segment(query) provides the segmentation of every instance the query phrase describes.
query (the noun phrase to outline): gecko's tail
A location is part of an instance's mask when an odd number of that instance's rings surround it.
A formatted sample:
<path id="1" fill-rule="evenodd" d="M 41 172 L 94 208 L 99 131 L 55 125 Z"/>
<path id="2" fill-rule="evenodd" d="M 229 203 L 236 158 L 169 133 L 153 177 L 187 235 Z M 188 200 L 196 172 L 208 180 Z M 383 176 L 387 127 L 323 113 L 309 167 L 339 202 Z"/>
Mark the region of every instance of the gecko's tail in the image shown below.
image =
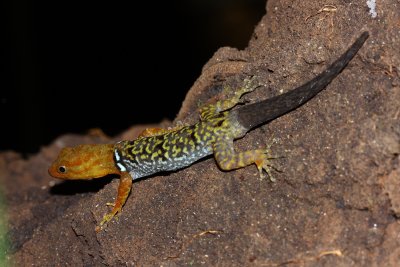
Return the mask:
<path id="1" fill-rule="evenodd" d="M 360 37 L 356 40 L 350 48 L 328 68 L 313 79 L 301 86 L 286 93 L 252 104 L 244 106 L 233 111 L 235 114 L 237 120 L 247 131 L 255 127 L 260 124 L 265 123 L 283 115 L 297 108 L 307 102 L 325 88 L 346 66 L 357 53 L 369 36 L 369 32 L 363 32 Z"/>

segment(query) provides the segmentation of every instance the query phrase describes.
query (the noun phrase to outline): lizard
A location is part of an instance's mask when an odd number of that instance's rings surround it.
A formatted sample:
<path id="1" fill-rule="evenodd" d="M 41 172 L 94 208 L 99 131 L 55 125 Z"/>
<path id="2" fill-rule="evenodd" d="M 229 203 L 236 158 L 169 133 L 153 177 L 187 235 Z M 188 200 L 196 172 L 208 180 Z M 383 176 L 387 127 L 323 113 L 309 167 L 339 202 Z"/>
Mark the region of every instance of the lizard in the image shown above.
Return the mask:
<path id="1" fill-rule="evenodd" d="M 369 36 L 369 32 L 363 32 L 347 51 L 343 54 L 324 71 L 306 83 L 290 91 L 262 101 L 246 105 L 233 109 L 240 102 L 243 95 L 256 89 L 258 85 L 253 82 L 254 78 L 245 79 L 242 87 L 235 91 L 232 97 L 218 101 L 214 104 L 209 104 L 200 108 L 200 120 L 193 125 L 179 126 L 171 129 L 151 128 L 144 131 L 137 139 L 121 141 L 114 144 L 87 144 L 63 148 L 49 169 L 49 174 L 54 177 L 67 180 L 100 178 L 110 174 L 120 175 L 117 198 L 114 203 L 106 203 L 112 206 L 112 210 L 104 216 L 96 231 L 103 229 L 114 216 L 120 212 L 128 197 L 131 190 L 133 180 L 161 172 L 177 170 L 188 166 L 203 158 L 213 154 L 217 164 L 222 170 L 228 171 L 255 164 L 262 178 L 265 171 L 273 182 L 271 167 L 271 152 L 269 146 L 266 148 L 236 152 L 233 146 L 233 141 L 242 137 L 250 130 L 273 120 L 299 107 L 311 99 L 324 89 L 346 66 L 357 53 Z"/>

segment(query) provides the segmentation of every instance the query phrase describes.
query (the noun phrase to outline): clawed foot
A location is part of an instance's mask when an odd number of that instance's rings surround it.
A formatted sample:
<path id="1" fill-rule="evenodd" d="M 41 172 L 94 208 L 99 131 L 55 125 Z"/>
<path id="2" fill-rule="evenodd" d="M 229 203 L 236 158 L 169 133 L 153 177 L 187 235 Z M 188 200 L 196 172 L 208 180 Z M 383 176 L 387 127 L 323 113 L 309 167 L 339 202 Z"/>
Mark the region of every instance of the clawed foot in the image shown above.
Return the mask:
<path id="1" fill-rule="evenodd" d="M 243 87 L 244 93 L 251 92 L 253 91 L 260 86 L 261 86 L 257 81 L 257 76 L 252 76 L 252 77 L 244 79 L 244 83 Z"/>
<path id="2" fill-rule="evenodd" d="M 122 208 L 125 203 L 128 196 L 130 192 L 132 184 L 132 179 L 129 173 L 127 172 L 121 172 L 120 181 L 120 183 L 118 189 L 118 194 L 115 203 L 106 203 L 107 206 L 112 206 L 113 208 L 111 212 L 105 215 L 100 223 L 96 228 L 96 232 L 98 232 L 105 228 L 106 224 L 111 220 L 113 219 L 116 214 L 120 212 Z"/>
<path id="3" fill-rule="evenodd" d="M 256 76 L 252 76 L 252 77 L 244 79 L 243 85 L 240 89 L 235 92 L 235 96 L 239 98 L 239 100 L 241 96 L 245 94 L 253 91 L 261 85 L 257 82 L 257 78 Z"/>
<path id="4" fill-rule="evenodd" d="M 256 164 L 259 171 L 260 178 L 263 179 L 265 178 L 265 175 L 263 171 L 265 171 L 267 174 L 271 182 L 275 182 L 276 180 L 272 175 L 271 169 L 273 169 L 278 172 L 283 172 L 271 164 L 271 160 L 276 159 L 281 157 L 272 156 L 271 146 L 278 141 L 276 140 L 278 139 L 272 138 L 272 139 L 267 146 L 263 152 L 262 157 L 258 160 L 256 160 L 255 164 Z"/>
<path id="5" fill-rule="evenodd" d="M 115 220 L 118 220 L 118 218 L 116 215 L 117 213 L 121 211 L 121 209 L 113 209 L 111 212 L 105 215 L 104 216 L 102 220 L 98 226 L 96 226 L 95 231 L 98 232 L 99 232 L 105 228 L 108 222 L 115 218 Z M 106 203 L 107 206 L 111 206 L 113 207 L 116 205 L 113 203 Z"/>
<path id="6" fill-rule="evenodd" d="M 232 104 L 231 105 L 233 106 L 237 104 L 245 104 L 249 101 L 247 101 L 241 98 L 243 95 L 253 91 L 261 85 L 257 82 L 256 76 L 252 76 L 252 77 L 244 79 L 242 87 L 241 87 L 233 93 L 235 94 L 231 100 Z"/>

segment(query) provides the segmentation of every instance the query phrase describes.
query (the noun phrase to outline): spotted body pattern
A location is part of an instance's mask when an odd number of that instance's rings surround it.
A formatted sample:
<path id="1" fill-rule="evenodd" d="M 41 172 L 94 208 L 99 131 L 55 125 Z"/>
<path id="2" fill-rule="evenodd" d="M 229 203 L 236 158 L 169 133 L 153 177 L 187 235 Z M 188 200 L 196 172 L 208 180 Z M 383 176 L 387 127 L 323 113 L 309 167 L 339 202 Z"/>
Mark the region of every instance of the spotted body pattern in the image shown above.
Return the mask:
<path id="1" fill-rule="evenodd" d="M 234 144 L 228 141 L 241 137 L 246 132 L 226 110 L 231 108 L 239 102 L 242 95 L 253 90 L 257 87 L 252 80 L 245 80 L 244 87 L 236 91 L 234 96 L 226 100 L 217 102 L 215 105 L 208 105 L 201 109 L 201 121 L 191 126 L 184 126 L 178 129 L 167 131 L 163 130 L 161 135 L 156 132 L 132 141 L 122 141 L 115 144 L 114 157 L 117 166 L 120 171 L 125 171 L 129 172 L 133 179 L 139 178 L 163 171 L 173 171 L 187 166 L 200 159 L 213 153 L 220 156 L 216 158 L 219 165 L 225 166 L 229 165 L 229 169 L 244 166 L 244 156 L 236 156 L 233 149 L 226 148 Z M 225 159 L 230 159 L 227 165 Z"/>
<path id="2" fill-rule="evenodd" d="M 134 179 L 147 176 L 162 171 L 173 171 L 189 165 L 199 159 L 212 154 L 211 142 L 215 141 L 215 136 L 208 134 L 207 136 L 204 131 L 210 131 L 211 129 L 203 124 L 195 124 L 197 125 L 184 127 L 177 131 L 150 137 L 142 138 L 132 141 L 122 141 L 116 144 L 114 153 L 115 161 L 119 169 L 123 171 L 129 171 Z M 202 132 L 202 135 L 197 134 Z M 199 128 L 203 128 L 201 131 Z"/>
<path id="3" fill-rule="evenodd" d="M 54 177 L 62 179 L 88 179 L 101 177 L 110 174 L 120 175 L 120 181 L 117 198 L 110 213 L 106 214 L 97 229 L 99 230 L 119 212 L 126 201 L 132 186 L 132 180 L 163 171 L 171 171 L 185 167 L 206 156 L 213 154 L 219 167 L 224 170 L 231 170 L 247 166 L 254 163 L 257 167 L 262 178 L 265 170 L 272 180 L 270 169 L 270 148 L 251 150 L 240 152 L 234 150 L 233 141 L 244 136 L 251 129 L 274 119 L 302 105 L 311 99 L 326 87 L 344 68 L 362 46 L 368 37 L 368 32 L 364 32 L 345 53 L 323 72 L 308 82 L 286 93 L 258 102 L 240 107 L 232 110 L 234 106 L 238 104 L 242 95 L 252 91 L 257 87 L 253 79 L 245 80 L 244 85 L 231 97 L 212 105 L 208 105 L 200 109 L 200 121 L 193 125 L 164 129 L 154 128 L 145 130 L 136 140 L 119 142 L 114 145 L 107 144 L 83 145 L 72 148 L 64 148 L 49 169 L 49 173 Z"/>

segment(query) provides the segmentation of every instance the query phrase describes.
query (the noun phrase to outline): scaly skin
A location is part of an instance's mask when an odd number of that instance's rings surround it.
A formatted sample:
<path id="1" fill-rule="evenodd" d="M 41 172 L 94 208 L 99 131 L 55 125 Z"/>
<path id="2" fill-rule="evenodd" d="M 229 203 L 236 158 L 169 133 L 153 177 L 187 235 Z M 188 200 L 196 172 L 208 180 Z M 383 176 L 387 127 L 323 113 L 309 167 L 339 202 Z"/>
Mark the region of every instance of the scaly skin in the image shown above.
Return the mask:
<path id="1" fill-rule="evenodd" d="M 62 149 L 57 159 L 53 163 L 48 170 L 50 175 L 56 178 L 68 180 L 74 180 L 100 178 L 110 174 L 115 174 L 120 176 L 120 181 L 117 198 L 114 204 L 112 204 L 113 208 L 111 212 L 105 215 L 99 227 L 96 228 L 96 231 L 101 230 L 103 225 L 110 220 L 119 212 L 120 212 L 130 192 L 132 184 L 132 179 L 129 173 L 120 171 L 116 167 L 113 157 L 114 145 L 112 144 L 91 144 L 87 145 L 81 145 L 71 148 L 67 147 Z"/>
<path id="2" fill-rule="evenodd" d="M 218 102 L 214 105 L 209 105 L 200 109 L 201 121 L 193 125 L 180 127 L 177 129 L 165 130 L 159 135 L 157 130 L 152 134 L 137 139 L 132 141 L 121 141 L 115 145 L 115 158 L 119 171 L 128 171 L 131 175 L 133 179 L 144 177 L 162 171 L 171 171 L 185 167 L 202 158 L 209 155 L 214 154 L 218 165 L 224 170 L 230 170 L 246 166 L 255 163 L 260 171 L 261 176 L 263 169 L 269 172 L 269 161 L 264 149 L 236 153 L 233 148 L 233 140 L 242 137 L 246 130 L 237 123 L 227 110 L 235 106 L 240 101 L 240 97 L 244 94 L 252 91 L 257 87 L 252 80 L 245 80 L 245 84 L 241 89 L 237 90 L 232 98 Z"/>
<path id="3" fill-rule="evenodd" d="M 89 179 L 102 177 L 109 174 L 115 174 L 120 176 L 120 181 L 117 198 L 110 213 L 106 214 L 96 230 L 100 230 L 119 212 L 126 201 L 132 186 L 132 180 L 151 175 L 163 171 L 170 171 L 186 167 L 204 157 L 213 154 L 218 165 L 223 170 L 231 170 L 244 167 L 254 163 L 257 167 L 262 178 L 264 170 L 272 180 L 270 166 L 271 153 L 269 147 L 241 152 L 234 151 L 233 141 L 244 136 L 251 129 L 276 118 L 302 105 L 320 92 L 340 73 L 361 47 L 368 37 L 368 33 L 364 32 L 348 50 L 325 71 L 310 81 L 299 87 L 284 94 L 236 109 L 230 110 L 239 103 L 242 95 L 252 91 L 259 86 L 251 79 L 246 79 L 243 86 L 235 92 L 232 97 L 200 109 L 200 121 L 194 125 L 184 126 L 178 126 L 171 129 L 154 128 L 145 130 L 136 140 L 119 142 L 114 145 L 81 145 L 74 148 L 64 148 L 49 169 L 49 173 L 54 177 L 62 179 Z"/>
<path id="4" fill-rule="evenodd" d="M 92 144 L 90 145 L 79 145 L 73 148 L 67 147 L 62 149 L 58 157 L 49 168 L 49 174 L 54 177 L 61 179 L 71 180 L 88 179 L 104 177 L 109 174 L 116 174 L 120 175 L 121 172 L 116 168 L 113 158 L 114 145 L 110 144 Z"/>
<path id="5" fill-rule="evenodd" d="M 233 139 L 240 137 L 246 132 L 225 110 L 232 108 L 239 102 L 242 95 L 253 90 L 257 87 L 252 80 L 245 80 L 244 87 L 235 92 L 232 98 L 223 101 L 219 101 L 214 105 L 205 106 L 201 110 L 201 121 L 191 126 L 181 126 L 170 129 L 153 128 L 144 130 L 135 141 L 122 141 L 115 144 L 80 145 L 73 148 L 64 148 L 49 169 L 49 174 L 54 177 L 66 180 L 99 178 L 109 174 L 120 175 L 120 182 L 117 199 L 111 212 L 105 215 L 96 230 L 98 231 L 119 212 L 125 203 L 131 189 L 132 180 L 153 174 L 162 171 L 174 170 L 188 166 L 199 159 L 214 153 L 217 162 L 221 169 L 228 170 L 239 168 L 255 163 L 260 172 L 261 178 L 263 169 L 270 175 L 268 155 L 269 150 L 262 149 L 236 153 L 233 148 Z"/>

